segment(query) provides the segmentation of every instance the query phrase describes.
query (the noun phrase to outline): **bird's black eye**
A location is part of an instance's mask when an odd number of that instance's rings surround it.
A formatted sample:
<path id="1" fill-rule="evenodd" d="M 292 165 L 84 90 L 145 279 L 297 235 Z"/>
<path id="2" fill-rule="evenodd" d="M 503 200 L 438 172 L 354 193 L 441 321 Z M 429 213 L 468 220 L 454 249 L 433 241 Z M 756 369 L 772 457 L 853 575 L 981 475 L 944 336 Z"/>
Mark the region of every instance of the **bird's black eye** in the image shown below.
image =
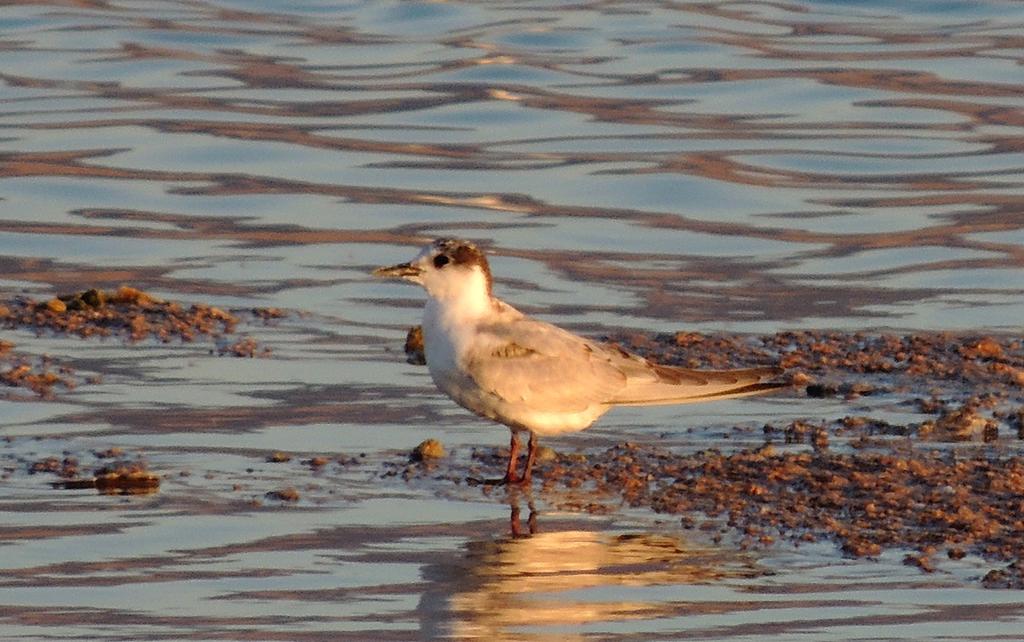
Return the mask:
<path id="1" fill-rule="evenodd" d="M 439 255 L 434 258 L 433 263 L 435 267 L 439 269 L 448 264 L 451 260 L 445 255 Z"/>

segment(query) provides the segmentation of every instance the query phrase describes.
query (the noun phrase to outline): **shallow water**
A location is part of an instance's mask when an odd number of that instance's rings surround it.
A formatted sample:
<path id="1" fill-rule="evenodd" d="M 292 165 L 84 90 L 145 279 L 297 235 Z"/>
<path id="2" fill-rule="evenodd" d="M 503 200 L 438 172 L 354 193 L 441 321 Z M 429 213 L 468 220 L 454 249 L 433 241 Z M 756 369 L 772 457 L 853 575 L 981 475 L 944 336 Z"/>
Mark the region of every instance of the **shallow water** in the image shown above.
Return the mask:
<path id="1" fill-rule="evenodd" d="M 1024 609 L 1019 593 L 978 590 L 985 564 L 968 558 L 927 576 L 892 559 L 848 561 L 826 546 L 743 553 L 653 514 L 624 511 L 598 518 L 560 510 L 559 496 L 507 497 L 449 484 L 381 478 L 380 470 L 427 436 L 439 437 L 465 466 L 470 448 L 504 443 L 504 429 L 484 425 L 436 395 L 423 370 L 405 364 L 400 344 L 423 299 L 415 289 L 369 279 L 369 268 L 408 259 L 425 239 L 447 234 L 474 238 L 493 251 L 498 294 L 534 313 L 593 335 L 621 329 L 759 332 L 818 327 L 1017 331 L 1024 316 L 1023 8 L 1007 2 L 917 2 L 895 11 L 885 3 L 539 3 L 83 1 L 7 3 L 0 17 L 0 294 L 52 295 L 128 283 L 164 297 L 234 308 L 283 306 L 289 318 L 241 328 L 274 351 L 270 360 L 211 356 L 211 342 L 157 345 L 0 332 L 24 354 L 48 354 L 97 379 L 45 401 L 14 393 L 0 404 L 5 479 L 0 482 L 0 634 L 6 639 L 367 639 L 464 638 L 513 639 L 758 639 L 768 631 L 782 639 L 1015 638 Z M 784 396 L 693 408 L 616 411 L 586 434 L 551 444 L 566 450 L 665 437 L 685 448 L 742 445 L 729 428 L 800 417 L 843 416 L 848 404 Z M 69 452 L 91 464 L 91 452 L 113 446 L 142 452 L 166 481 L 156 496 L 121 498 L 51 489 L 45 476 L 26 474 L 26 461 Z M 538 508 L 535 537 L 511 536 L 510 506 Z M 301 460 L 340 452 L 356 460 L 314 471 Z M 295 505 L 265 499 L 265 493 L 291 485 L 301 493 Z M 275 449 L 295 453 L 288 464 L 264 461 Z M 579 553 L 563 567 L 559 548 Z"/>

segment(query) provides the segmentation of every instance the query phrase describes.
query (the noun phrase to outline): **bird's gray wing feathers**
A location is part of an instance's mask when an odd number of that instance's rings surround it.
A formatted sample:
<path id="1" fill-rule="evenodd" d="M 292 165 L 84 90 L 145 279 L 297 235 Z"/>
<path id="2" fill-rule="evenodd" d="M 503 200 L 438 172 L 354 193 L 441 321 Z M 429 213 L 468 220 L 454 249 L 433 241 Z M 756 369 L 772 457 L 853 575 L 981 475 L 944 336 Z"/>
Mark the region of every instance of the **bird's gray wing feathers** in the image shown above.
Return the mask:
<path id="1" fill-rule="evenodd" d="M 783 387 L 788 384 L 766 380 L 783 373 L 779 367 L 762 367 L 728 370 L 695 370 L 651 363 L 633 355 L 629 355 L 620 365 L 627 376 L 627 385 L 606 402 L 612 405 L 633 405 L 637 406 L 687 403 L 744 396 L 757 394 Z"/>
<path id="2" fill-rule="evenodd" d="M 556 326 L 524 317 L 479 328 L 481 340 L 465 364 L 467 373 L 479 387 L 508 402 L 529 404 L 537 410 L 565 412 L 579 411 L 593 405 L 645 405 L 676 404 L 757 394 L 786 385 L 765 380 L 782 372 L 779 368 L 767 367 L 720 371 L 694 370 L 656 364 L 612 346 L 588 341 Z"/>
<path id="3" fill-rule="evenodd" d="M 613 365 L 608 355 L 598 346 L 555 326 L 524 317 L 511 322 L 507 321 L 479 328 L 478 341 L 464 363 L 466 372 L 480 388 L 510 403 L 526 403 L 537 411 L 560 412 L 576 412 L 604 402 L 626 387 L 626 375 Z"/>

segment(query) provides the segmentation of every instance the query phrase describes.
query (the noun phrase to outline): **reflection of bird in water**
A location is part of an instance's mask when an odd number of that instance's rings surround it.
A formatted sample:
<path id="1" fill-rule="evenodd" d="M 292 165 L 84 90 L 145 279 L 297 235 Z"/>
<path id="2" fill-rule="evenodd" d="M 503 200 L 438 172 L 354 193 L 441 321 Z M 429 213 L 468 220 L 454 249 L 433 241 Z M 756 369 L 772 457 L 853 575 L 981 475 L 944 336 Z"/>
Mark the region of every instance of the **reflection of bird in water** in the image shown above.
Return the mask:
<path id="1" fill-rule="evenodd" d="M 590 341 L 550 324 L 530 318 L 491 294 L 491 275 L 487 259 L 475 245 L 464 240 L 442 239 L 427 246 L 411 262 L 376 269 L 374 275 L 404 279 L 422 285 L 428 293 L 422 324 L 427 366 L 436 385 L 459 404 L 479 415 L 506 424 L 512 431 L 509 462 L 501 483 L 528 483 L 537 448 L 536 437 L 581 431 L 613 407 L 678 404 L 751 395 L 776 389 L 785 384 L 764 381 L 781 370 L 769 367 L 722 371 L 692 370 L 656 364 L 617 348 Z M 518 432 L 529 432 L 529 448 L 523 474 L 517 472 Z"/>
<path id="2" fill-rule="evenodd" d="M 749 577 L 762 574 L 747 560 L 713 549 L 690 546 L 678 537 L 664 533 L 619 533 L 574 529 L 468 542 L 462 559 L 424 568 L 424 579 L 432 583 L 420 601 L 421 633 L 429 637 L 495 640 L 546 639 L 570 640 L 583 638 L 565 635 L 566 628 L 586 626 L 589 632 L 601 631 L 601 624 L 614 629 L 614 622 L 678 616 L 678 604 L 666 600 L 662 606 L 647 592 L 640 593 L 644 587 L 702 584 L 728 577 Z M 545 636 L 541 631 L 548 627 L 558 634 Z M 517 517 L 513 506 L 513 529 Z"/>

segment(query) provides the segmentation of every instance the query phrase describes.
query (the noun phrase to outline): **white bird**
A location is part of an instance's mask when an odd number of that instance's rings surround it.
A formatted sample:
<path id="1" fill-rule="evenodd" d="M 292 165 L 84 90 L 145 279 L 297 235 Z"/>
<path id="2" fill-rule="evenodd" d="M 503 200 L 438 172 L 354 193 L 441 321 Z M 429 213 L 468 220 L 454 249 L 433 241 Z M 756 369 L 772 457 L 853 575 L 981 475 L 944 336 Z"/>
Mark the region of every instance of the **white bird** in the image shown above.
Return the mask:
<path id="1" fill-rule="evenodd" d="M 465 409 L 508 426 L 511 431 L 510 456 L 505 476 L 494 483 L 528 484 L 537 449 L 537 436 L 549 436 L 584 430 L 613 407 L 678 404 L 759 394 L 787 385 L 764 380 L 781 372 L 780 368 L 766 367 L 720 371 L 694 370 L 657 364 L 613 346 L 591 341 L 548 323 L 531 318 L 492 295 L 492 276 L 485 256 L 472 242 L 455 239 L 439 239 L 424 248 L 411 262 L 375 269 L 376 276 L 404 279 L 423 286 L 428 296 L 421 322 L 427 367 L 437 387 Z M 520 432 L 529 432 L 528 455 L 522 475 L 517 471 Z"/>

